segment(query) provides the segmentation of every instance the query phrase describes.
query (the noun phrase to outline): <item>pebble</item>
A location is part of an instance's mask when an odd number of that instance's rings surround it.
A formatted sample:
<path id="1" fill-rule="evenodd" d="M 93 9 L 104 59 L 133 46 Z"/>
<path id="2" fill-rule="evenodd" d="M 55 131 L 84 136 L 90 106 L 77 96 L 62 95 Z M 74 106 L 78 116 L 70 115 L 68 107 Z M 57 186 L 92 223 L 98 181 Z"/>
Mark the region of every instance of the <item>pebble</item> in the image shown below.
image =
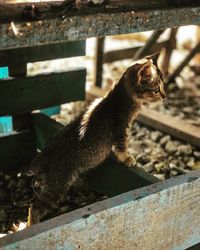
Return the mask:
<path id="1" fill-rule="evenodd" d="M 177 146 L 174 142 L 170 141 L 168 141 L 165 146 L 165 150 L 169 153 L 175 153 L 177 150 Z"/>
<path id="2" fill-rule="evenodd" d="M 171 140 L 171 137 L 168 135 L 165 136 L 161 138 L 159 144 L 160 142 L 160 145 L 164 146 L 167 142 Z"/>
<path id="3" fill-rule="evenodd" d="M 187 166 L 193 169 L 195 165 L 195 161 L 194 158 L 192 158 L 187 162 Z"/>
<path id="4" fill-rule="evenodd" d="M 154 174 L 155 177 L 162 181 L 163 181 L 167 178 L 165 178 L 165 174 Z"/>
<path id="5" fill-rule="evenodd" d="M 155 167 L 155 170 L 159 173 L 164 166 L 164 162 L 160 162 L 160 163 L 155 164 L 154 169 Z"/>
<path id="6" fill-rule="evenodd" d="M 194 150 L 193 155 L 199 159 L 200 159 L 200 152 L 199 151 L 195 151 Z"/>
<path id="7" fill-rule="evenodd" d="M 178 152 L 184 155 L 191 155 L 192 153 L 192 149 L 191 145 L 179 145 L 178 148 Z"/>
<path id="8" fill-rule="evenodd" d="M 154 164 L 151 162 L 146 163 L 144 166 L 143 164 L 143 168 L 146 170 L 144 171 L 151 172 L 154 170 Z"/>
<path id="9" fill-rule="evenodd" d="M 194 166 L 193 169 L 196 170 L 200 170 L 200 161 L 197 161 Z"/>
<path id="10" fill-rule="evenodd" d="M 162 134 L 160 131 L 154 131 L 152 132 L 151 132 L 150 136 L 152 141 L 153 140 L 155 142 L 159 142 L 157 141 L 161 138 Z"/>

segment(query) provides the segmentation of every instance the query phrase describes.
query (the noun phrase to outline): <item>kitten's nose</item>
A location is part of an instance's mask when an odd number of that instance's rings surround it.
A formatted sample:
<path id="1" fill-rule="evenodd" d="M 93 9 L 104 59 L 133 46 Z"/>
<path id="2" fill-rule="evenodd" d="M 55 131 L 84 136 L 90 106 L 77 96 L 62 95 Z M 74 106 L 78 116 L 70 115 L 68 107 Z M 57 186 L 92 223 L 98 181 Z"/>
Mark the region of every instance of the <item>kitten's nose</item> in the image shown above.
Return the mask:
<path id="1" fill-rule="evenodd" d="M 164 100 L 166 98 L 166 94 L 162 92 L 161 91 L 161 96 Z"/>

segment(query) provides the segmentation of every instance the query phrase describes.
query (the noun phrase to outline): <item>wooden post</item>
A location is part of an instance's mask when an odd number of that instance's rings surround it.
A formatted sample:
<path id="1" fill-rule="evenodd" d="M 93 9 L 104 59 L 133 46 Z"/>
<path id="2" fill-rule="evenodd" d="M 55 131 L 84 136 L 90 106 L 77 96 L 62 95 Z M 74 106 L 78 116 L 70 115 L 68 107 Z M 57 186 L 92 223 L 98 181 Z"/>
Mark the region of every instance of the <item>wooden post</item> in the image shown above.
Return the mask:
<path id="1" fill-rule="evenodd" d="M 96 39 L 96 47 L 95 64 L 95 78 L 94 83 L 95 81 L 95 86 L 101 87 L 102 85 L 103 71 L 104 51 L 104 47 L 105 37 L 101 37 Z"/>
<path id="2" fill-rule="evenodd" d="M 153 45 L 164 31 L 165 30 L 155 30 L 144 46 L 139 49 L 136 53 L 133 58 L 135 60 L 142 58 L 143 56 L 147 54 L 147 53 Z"/>
<path id="3" fill-rule="evenodd" d="M 168 86 L 172 81 L 174 81 L 176 77 L 180 74 L 183 69 L 190 61 L 195 55 L 197 53 L 200 51 L 200 41 L 191 51 L 181 63 L 175 70 L 171 75 L 168 80 L 167 83 Z"/>
<path id="4" fill-rule="evenodd" d="M 164 57 L 162 62 L 162 66 L 161 66 L 164 77 L 166 77 L 169 73 L 169 71 L 170 59 L 173 51 L 176 47 L 176 38 L 177 30 L 179 29 L 175 28 L 172 28 L 170 33 L 168 42 L 166 44 Z"/>

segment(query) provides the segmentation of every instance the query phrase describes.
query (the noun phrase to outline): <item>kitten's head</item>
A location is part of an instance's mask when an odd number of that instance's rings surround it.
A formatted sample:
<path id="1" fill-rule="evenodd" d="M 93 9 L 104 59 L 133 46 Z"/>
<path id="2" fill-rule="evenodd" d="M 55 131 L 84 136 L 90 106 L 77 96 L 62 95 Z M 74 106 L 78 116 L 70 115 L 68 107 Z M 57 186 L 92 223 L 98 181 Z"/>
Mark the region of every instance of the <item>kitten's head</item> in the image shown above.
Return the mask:
<path id="1" fill-rule="evenodd" d="M 155 102 L 164 99 L 166 96 L 164 89 L 164 86 L 162 74 L 157 65 L 158 54 L 154 54 L 156 55 L 148 56 L 135 62 L 135 64 L 128 69 L 125 74 L 125 78 L 129 81 L 127 81 L 129 93 L 130 94 L 136 95 L 143 103 L 150 102 Z"/>

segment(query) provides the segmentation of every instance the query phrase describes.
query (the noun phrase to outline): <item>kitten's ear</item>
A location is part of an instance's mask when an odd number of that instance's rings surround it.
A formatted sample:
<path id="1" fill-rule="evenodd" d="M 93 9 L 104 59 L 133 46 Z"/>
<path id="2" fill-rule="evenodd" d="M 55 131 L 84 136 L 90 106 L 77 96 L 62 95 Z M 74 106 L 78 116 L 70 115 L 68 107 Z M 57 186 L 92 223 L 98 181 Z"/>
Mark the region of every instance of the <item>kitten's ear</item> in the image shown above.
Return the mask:
<path id="1" fill-rule="evenodd" d="M 158 60 L 160 53 L 154 53 L 154 54 L 144 57 L 149 60 L 151 59 L 152 60 L 154 65 L 157 65 L 158 64 Z"/>
<path id="2" fill-rule="evenodd" d="M 140 65 L 142 66 L 140 67 L 137 74 L 138 82 L 141 82 L 142 80 L 146 80 L 150 78 L 151 78 L 151 67 L 152 63 L 148 60 L 148 61 Z"/>

